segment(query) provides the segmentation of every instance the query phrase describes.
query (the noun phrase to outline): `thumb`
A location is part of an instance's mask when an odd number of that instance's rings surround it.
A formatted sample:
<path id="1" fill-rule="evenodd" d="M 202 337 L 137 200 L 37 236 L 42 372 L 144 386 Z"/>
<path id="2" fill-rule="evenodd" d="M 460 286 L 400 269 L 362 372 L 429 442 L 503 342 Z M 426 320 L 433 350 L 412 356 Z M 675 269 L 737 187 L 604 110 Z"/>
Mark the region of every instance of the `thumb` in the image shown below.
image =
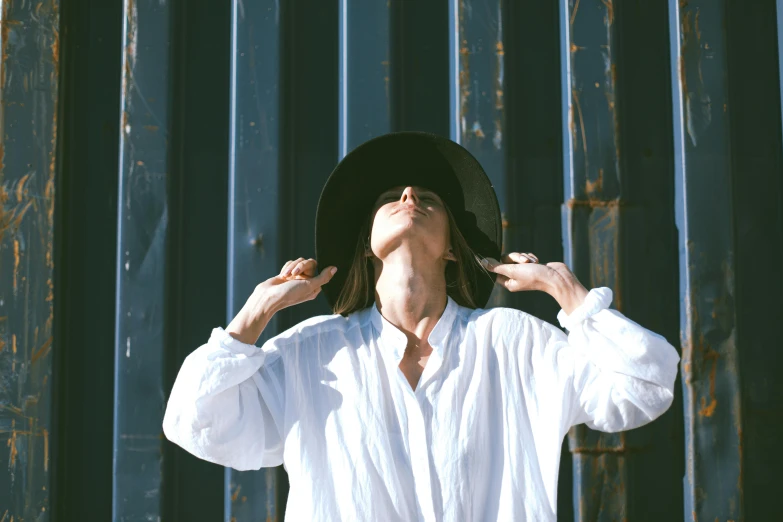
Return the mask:
<path id="1" fill-rule="evenodd" d="M 336 272 L 337 268 L 333 266 L 331 267 L 327 267 L 321 271 L 319 275 L 312 279 L 311 281 L 319 288 L 330 281 Z"/>

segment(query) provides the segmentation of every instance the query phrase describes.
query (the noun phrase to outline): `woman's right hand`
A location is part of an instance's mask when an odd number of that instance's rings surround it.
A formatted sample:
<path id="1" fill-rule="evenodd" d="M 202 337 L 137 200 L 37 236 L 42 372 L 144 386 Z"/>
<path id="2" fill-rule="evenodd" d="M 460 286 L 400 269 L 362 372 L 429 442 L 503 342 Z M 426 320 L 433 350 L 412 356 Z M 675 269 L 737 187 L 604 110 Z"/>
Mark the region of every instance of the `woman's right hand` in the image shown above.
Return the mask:
<path id="1" fill-rule="evenodd" d="M 336 271 L 336 267 L 326 267 L 318 274 L 317 267 L 317 262 L 313 259 L 300 258 L 289 262 L 284 265 L 279 275 L 275 276 L 260 284 L 256 290 L 266 295 L 272 307 L 276 311 L 307 301 L 315 299 L 320 292 L 323 285 L 329 282 Z"/>
<path id="2" fill-rule="evenodd" d="M 316 260 L 300 258 L 287 262 L 279 274 L 257 285 L 253 293 L 236 316 L 226 328 L 227 332 L 233 337 L 248 344 L 255 344 L 271 318 L 275 313 L 285 308 L 313 299 L 320 293 L 322 286 L 330 281 L 336 271 L 336 267 L 327 267 L 318 274 Z"/>

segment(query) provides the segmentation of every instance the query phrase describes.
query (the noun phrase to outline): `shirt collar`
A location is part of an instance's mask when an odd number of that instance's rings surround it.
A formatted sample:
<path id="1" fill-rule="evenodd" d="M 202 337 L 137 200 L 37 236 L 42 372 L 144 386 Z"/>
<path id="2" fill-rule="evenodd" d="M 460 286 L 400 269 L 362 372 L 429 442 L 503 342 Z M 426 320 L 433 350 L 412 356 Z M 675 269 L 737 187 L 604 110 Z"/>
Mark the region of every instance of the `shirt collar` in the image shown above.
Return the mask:
<path id="1" fill-rule="evenodd" d="M 403 332 L 387 320 L 380 312 L 374 302 L 370 311 L 372 323 L 379 336 L 383 347 L 392 351 L 396 364 L 401 360 L 407 346 L 407 337 Z M 439 356 L 443 358 L 448 334 L 451 330 L 457 314 L 458 305 L 451 297 L 447 296 L 447 303 L 443 313 L 428 337 L 428 343 Z"/>

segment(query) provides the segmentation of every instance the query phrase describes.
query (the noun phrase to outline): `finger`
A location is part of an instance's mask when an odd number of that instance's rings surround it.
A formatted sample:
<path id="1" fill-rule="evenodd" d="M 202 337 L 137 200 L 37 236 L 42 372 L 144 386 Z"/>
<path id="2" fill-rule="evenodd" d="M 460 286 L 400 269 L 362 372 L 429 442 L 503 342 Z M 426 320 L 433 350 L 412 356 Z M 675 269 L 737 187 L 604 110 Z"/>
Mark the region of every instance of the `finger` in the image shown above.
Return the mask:
<path id="1" fill-rule="evenodd" d="M 532 253 L 526 253 L 525 255 L 532 259 L 533 262 L 538 263 L 539 261 L 539 259 Z"/>
<path id="2" fill-rule="evenodd" d="M 280 276 L 286 277 L 286 276 L 290 275 L 290 273 L 293 267 L 298 263 L 301 258 L 294 260 L 290 260 L 286 263 L 281 271 Z"/>
<path id="3" fill-rule="evenodd" d="M 494 273 L 503 275 L 510 278 L 513 278 L 514 266 L 513 264 L 501 264 L 493 260 L 484 266 L 487 270 Z"/>
<path id="4" fill-rule="evenodd" d="M 292 266 L 290 270 L 290 276 L 297 276 L 301 271 L 302 265 L 304 261 L 299 261 Z"/>
<path id="5" fill-rule="evenodd" d="M 507 263 L 523 263 L 534 262 L 524 254 L 513 252 L 504 256 L 503 261 Z"/>
<path id="6" fill-rule="evenodd" d="M 327 267 L 322 270 L 319 275 L 311 279 L 310 280 L 315 288 L 319 288 L 330 281 L 337 270 L 337 268 L 333 266 L 331 267 Z"/>
<path id="7" fill-rule="evenodd" d="M 301 258 L 302 257 L 299 258 L 291 262 L 287 263 L 287 268 L 283 270 L 284 271 L 280 274 L 285 277 L 286 277 L 291 274 L 291 272 L 296 265 L 305 259 Z"/>
<path id="8" fill-rule="evenodd" d="M 295 261 L 292 260 L 288 260 L 283 266 L 281 270 L 279 275 L 281 276 L 285 273 L 287 268 Z"/>
<path id="9" fill-rule="evenodd" d="M 499 261 L 493 258 L 489 257 L 485 258 L 481 258 L 481 265 L 487 269 L 488 269 L 493 266 L 495 266 L 501 264 Z"/>
<path id="10" fill-rule="evenodd" d="M 513 292 L 518 290 L 518 282 L 515 280 L 503 275 L 498 274 L 496 279 L 496 283 L 500 285 Z"/>
<path id="11" fill-rule="evenodd" d="M 313 259 L 308 259 L 297 264 L 294 268 L 291 273 L 292 276 L 301 275 L 312 277 L 317 274 L 317 262 Z"/>

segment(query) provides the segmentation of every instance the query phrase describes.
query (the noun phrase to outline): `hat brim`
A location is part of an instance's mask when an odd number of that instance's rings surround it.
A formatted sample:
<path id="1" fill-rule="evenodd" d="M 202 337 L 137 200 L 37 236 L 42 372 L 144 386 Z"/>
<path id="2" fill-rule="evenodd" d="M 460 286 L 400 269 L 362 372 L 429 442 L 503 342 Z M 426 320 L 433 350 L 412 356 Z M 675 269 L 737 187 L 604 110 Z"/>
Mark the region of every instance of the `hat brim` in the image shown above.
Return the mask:
<path id="1" fill-rule="evenodd" d="M 480 164 L 466 149 L 450 140 L 433 134 L 418 132 L 398 132 L 384 135 L 365 142 L 343 158 L 328 178 L 321 193 L 316 214 L 316 257 L 320 267 L 335 266 L 339 269 L 330 282 L 322 288 L 329 305 L 333 308 L 346 281 L 354 256 L 360 229 L 372 211 L 378 196 L 390 188 L 398 186 L 420 186 L 435 191 L 450 208 L 460 231 L 477 255 L 499 259 L 501 249 L 502 227 L 499 204 L 493 186 Z M 488 301 L 496 276 L 483 273 L 476 279 L 478 283 L 473 298 L 478 307 L 484 307 Z M 481 267 L 470 267 L 478 271 Z"/>

